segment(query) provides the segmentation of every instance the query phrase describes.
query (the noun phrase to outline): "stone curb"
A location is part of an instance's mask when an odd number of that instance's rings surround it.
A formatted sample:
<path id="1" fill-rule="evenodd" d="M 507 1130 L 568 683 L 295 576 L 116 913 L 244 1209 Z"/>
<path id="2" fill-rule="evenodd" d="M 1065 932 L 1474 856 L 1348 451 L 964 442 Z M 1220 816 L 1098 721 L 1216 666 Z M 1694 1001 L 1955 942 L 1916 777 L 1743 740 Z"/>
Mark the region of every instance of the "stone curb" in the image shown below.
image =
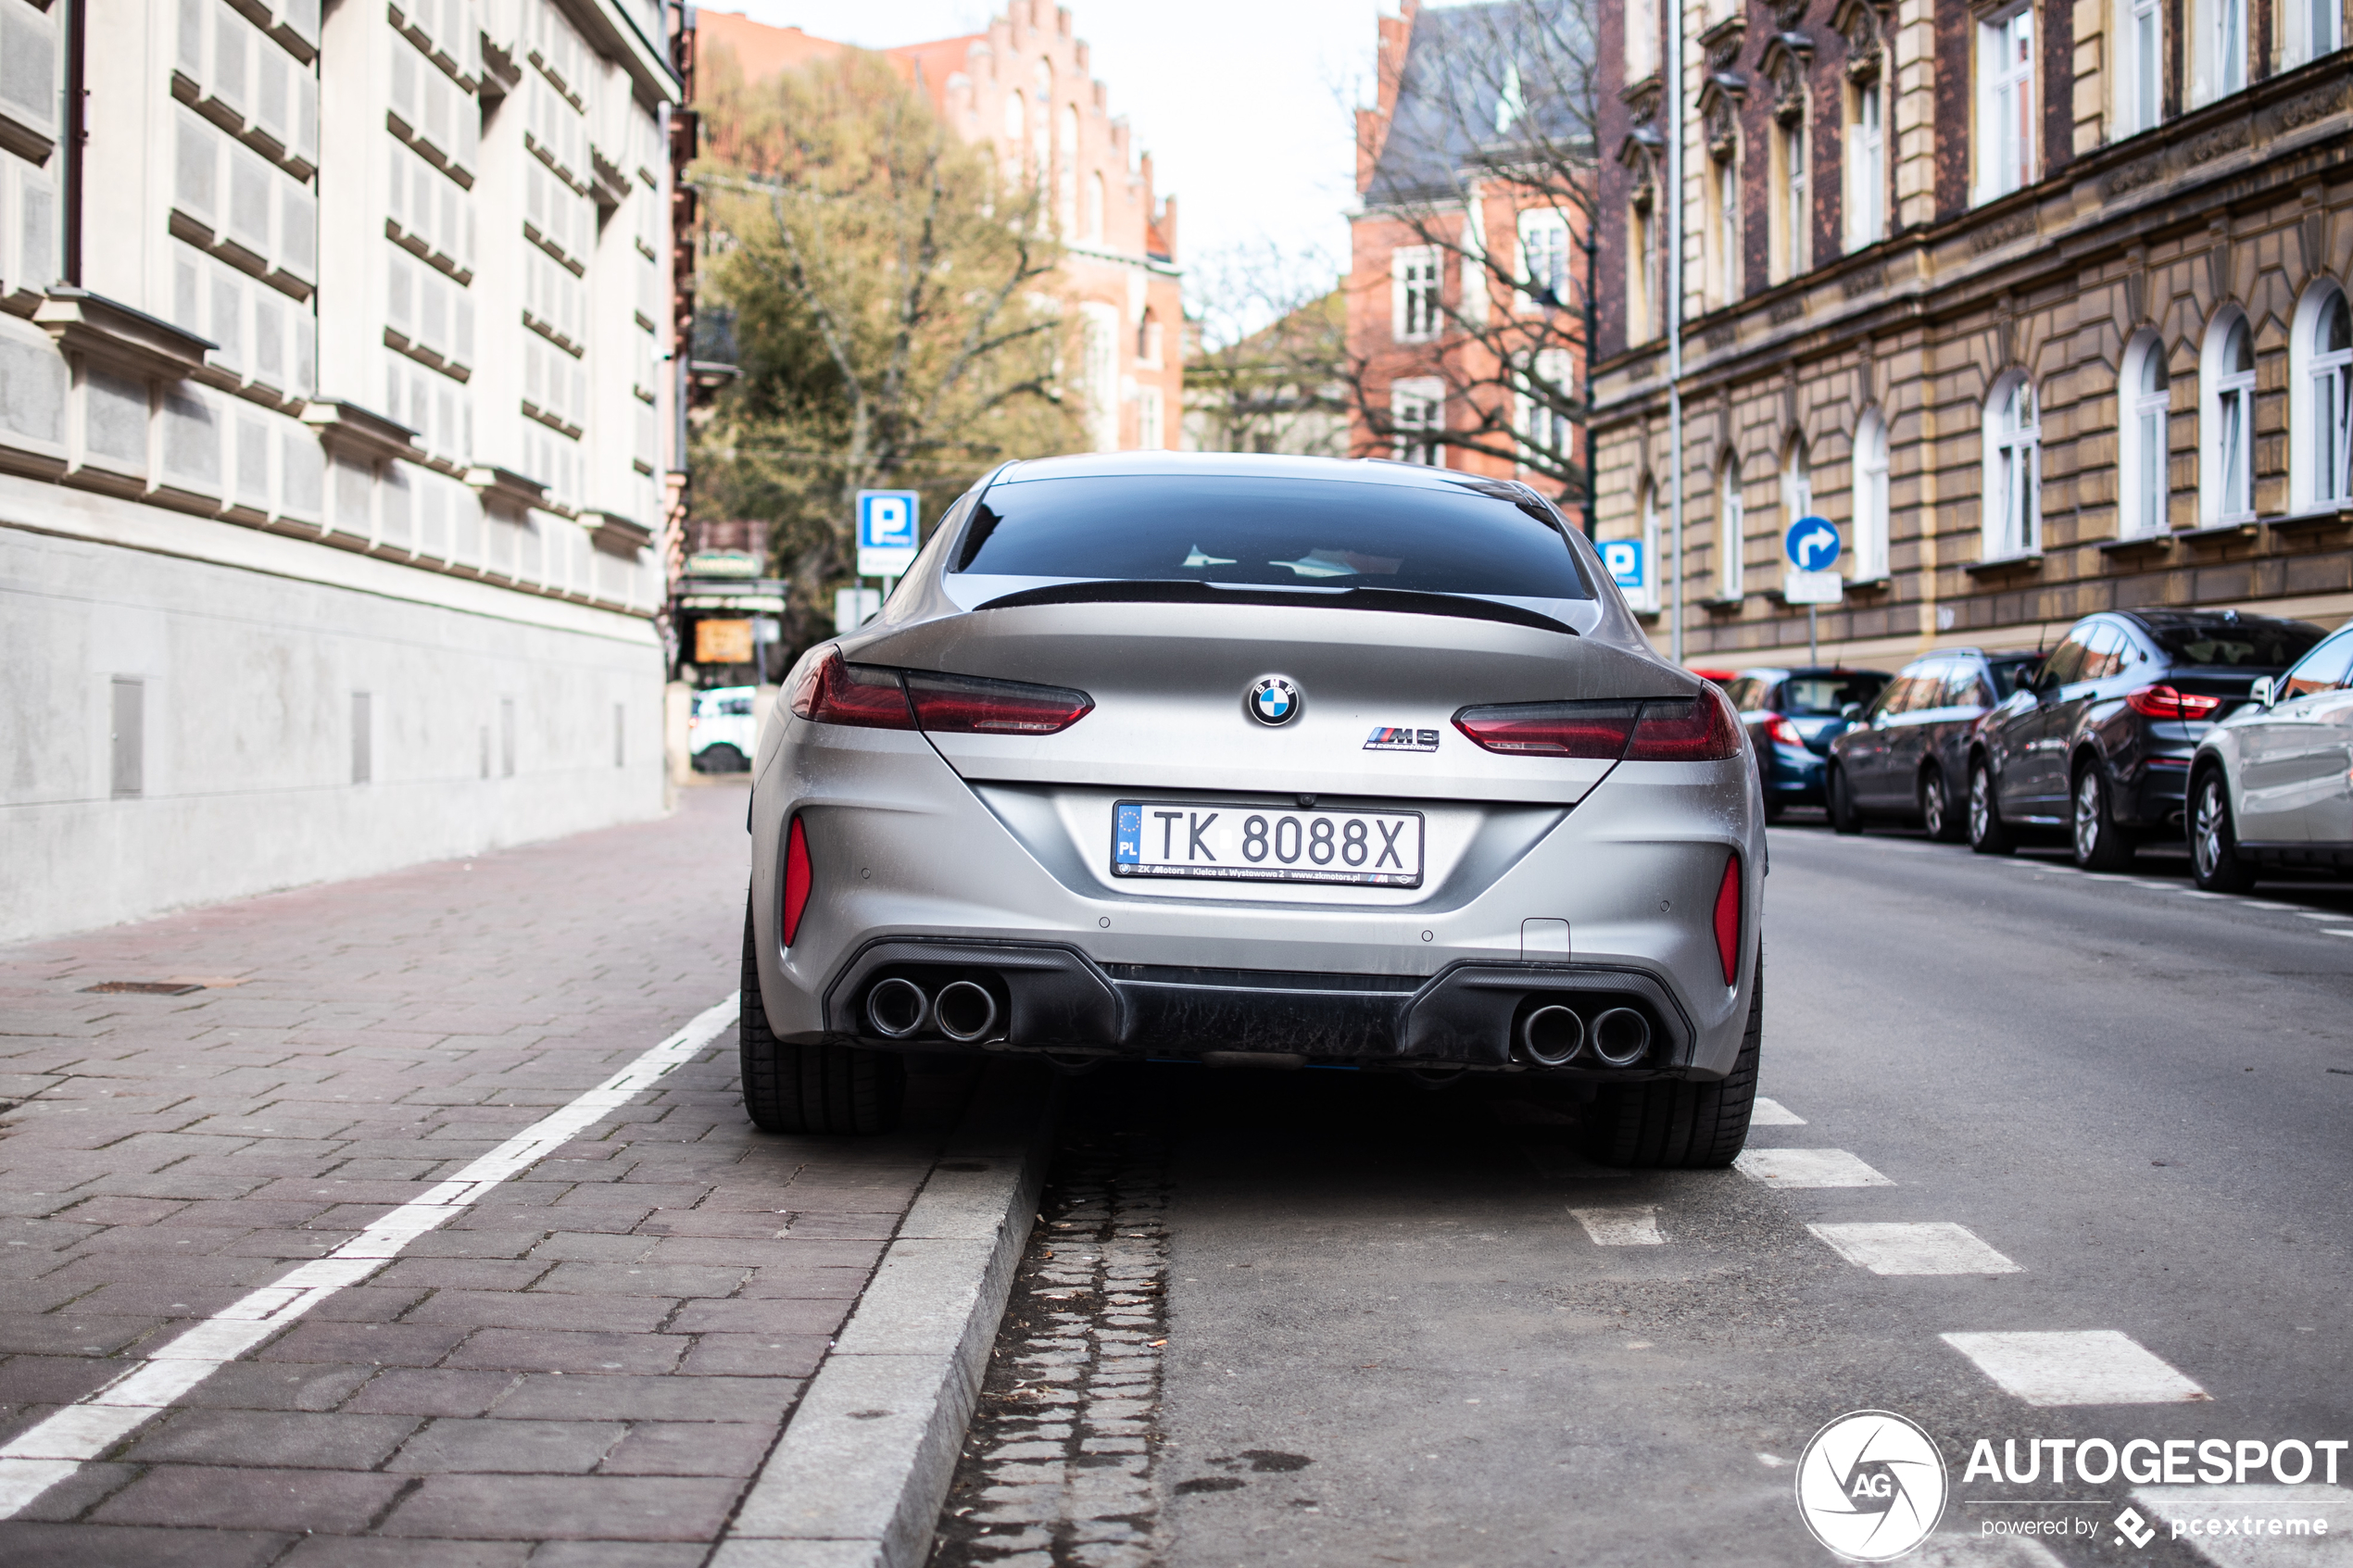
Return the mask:
<path id="1" fill-rule="evenodd" d="M 999 1061 L 986 1067 L 973 1101 L 882 1259 L 875 1273 L 754 1482 L 712 1561 L 712 1568 L 920 1568 L 927 1556 L 1018 1264 L 1036 1214 L 1050 1158 L 1060 1083 L 1025 1064 Z"/>

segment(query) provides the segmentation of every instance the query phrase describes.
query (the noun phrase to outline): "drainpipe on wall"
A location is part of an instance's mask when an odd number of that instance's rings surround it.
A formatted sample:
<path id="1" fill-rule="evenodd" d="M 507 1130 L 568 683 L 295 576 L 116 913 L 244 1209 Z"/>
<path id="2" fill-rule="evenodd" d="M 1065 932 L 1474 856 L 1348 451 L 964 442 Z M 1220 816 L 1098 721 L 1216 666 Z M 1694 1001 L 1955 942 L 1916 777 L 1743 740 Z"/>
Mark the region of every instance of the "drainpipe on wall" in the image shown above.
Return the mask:
<path id="1" fill-rule="evenodd" d="M 69 0 L 67 7 L 66 112 L 63 169 L 64 223 L 63 282 L 77 288 L 82 284 L 82 230 L 84 144 L 87 136 L 86 87 L 86 0 Z"/>
<path id="2" fill-rule="evenodd" d="M 1667 279 L 1665 291 L 1670 433 L 1670 658 L 1680 666 L 1685 659 L 1683 568 L 1684 476 L 1682 408 L 1680 398 L 1682 283 L 1683 37 L 1685 22 L 1682 0 L 1676 0 L 1667 43 L 1667 136 L 1666 189 L 1660 198 L 1667 212 Z"/>

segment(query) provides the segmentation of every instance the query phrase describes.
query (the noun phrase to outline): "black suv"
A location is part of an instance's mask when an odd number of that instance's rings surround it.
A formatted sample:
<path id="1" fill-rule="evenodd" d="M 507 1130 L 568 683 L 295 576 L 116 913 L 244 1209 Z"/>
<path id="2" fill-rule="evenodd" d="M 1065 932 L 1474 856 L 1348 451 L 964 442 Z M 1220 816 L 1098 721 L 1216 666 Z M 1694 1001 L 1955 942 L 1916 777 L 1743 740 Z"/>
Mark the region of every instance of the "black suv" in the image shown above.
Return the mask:
<path id="1" fill-rule="evenodd" d="M 2041 656 L 2031 652 L 1984 652 L 1971 646 L 1940 650 L 1906 665 L 1861 714 L 1857 722 L 1831 742 L 1827 795 L 1831 823 L 1842 834 L 1861 832 L 1868 819 L 1917 819 L 1937 841 L 1957 842 L 1964 832 L 1963 802 L 1970 741 L 1979 717 L 2029 682 Z"/>
<path id="2" fill-rule="evenodd" d="M 2007 853 L 2018 827 L 2069 829 L 2076 862 L 2086 869 L 2113 871 L 2128 866 L 2140 839 L 2180 834 L 2190 758 L 2211 725 L 2246 701 L 2256 678 L 2279 673 L 2321 640 L 2323 632 L 2309 623 L 2223 611 L 2151 609 L 2095 614 L 2077 622 L 2049 653 L 2032 681 L 1981 719 L 1970 739 L 1967 817 L 1970 846 L 1981 853 Z"/>

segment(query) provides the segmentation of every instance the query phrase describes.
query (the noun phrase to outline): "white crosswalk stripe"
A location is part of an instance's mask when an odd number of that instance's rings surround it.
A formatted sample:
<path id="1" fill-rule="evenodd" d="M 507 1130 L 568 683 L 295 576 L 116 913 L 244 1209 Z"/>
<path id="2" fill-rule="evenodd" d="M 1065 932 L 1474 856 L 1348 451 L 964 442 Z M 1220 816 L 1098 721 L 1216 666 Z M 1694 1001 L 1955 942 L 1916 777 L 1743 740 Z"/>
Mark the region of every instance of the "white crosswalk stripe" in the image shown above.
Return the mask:
<path id="1" fill-rule="evenodd" d="M 1986 1376 L 2013 1396 L 2037 1407 L 2186 1402 L 2209 1399 L 2201 1387 L 2125 1334 L 2112 1330 L 1947 1333 L 1939 1336 L 1969 1359 Z"/>
<path id="2" fill-rule="evenodd" d="M 1988 1537 L 1941 1533 L 1931 1537 L 1914 1552 L 1902 1560 L 1907 1568 L 2062 1568 L 2062 1560 L 2038 1541 L 2021 1537 Z"/>
<path id="3" fill-rule="evenodd" d="M 1795 1126 L 1807 1124 L 1804 1119 L 1795 1115 L 1776 1100 L 1759 1096 L 1753 1102 L 1751 1123 L 1752 1126 Z"/>
<path id="4" fill-rule="evenodd" d="M 1658 1228 L 1655 1205 L 1614 1208 L 1574 1208 L 1569 1210 L 1595 1245 L 1608 1247 L 1661 1245 L 1667 1240 Z"/>
<path id="5" fill-rule="evenodd" d="M 2020 1266 L 1961 1225 L 1951 1222 L 1899 1223 L 1811 1223 L 1806 1227 L 1850 1262 L 1884 1275 L 1997 1274 L 2021 1272 Z"/>
<path id="6" fill-rule="evenodd" d="M 1896 1185 L 1847 1150 L 1831 1148 L 1749 1148 L 1735 1159 L 1734 1167 L 1751 1178 L 1769 1185 L 1784 1187 L 1840 1187 L 1892 1185 Z"/>

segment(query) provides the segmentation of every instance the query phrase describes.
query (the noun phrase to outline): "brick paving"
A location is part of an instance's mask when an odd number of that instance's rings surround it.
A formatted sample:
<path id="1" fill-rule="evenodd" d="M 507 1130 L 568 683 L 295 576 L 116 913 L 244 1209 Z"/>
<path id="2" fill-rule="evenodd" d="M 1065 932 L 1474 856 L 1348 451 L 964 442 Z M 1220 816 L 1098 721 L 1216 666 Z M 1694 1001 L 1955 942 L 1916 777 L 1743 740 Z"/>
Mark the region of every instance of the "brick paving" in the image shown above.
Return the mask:
<path id="1" fill-rule="evenodd" d="M 182 1327 L 331 1248 L 635 1058 L 733 989 L 740 943 L 746 845 L 740 786 L 688 789 L 673 818 L 352 883 L 291 892 L 0 952 L 0 1440 L 91 1391 Z M 404 1568 L 661 1568 L 702 1562 L 856 1298 L 953 1123 L 966 1080 L 918 1074 L 901 1134 L 862 1141 L 765 1137 L 741 1114 L 733 1029 L 649 1092 L 423 1237 L 368 1283 L 344 1290 L 0 1527 L 0 1561 L 12 1564 L 397 1564 Z M 204 983 L 188 995 L 88 994 L 108 981 Z"/>

